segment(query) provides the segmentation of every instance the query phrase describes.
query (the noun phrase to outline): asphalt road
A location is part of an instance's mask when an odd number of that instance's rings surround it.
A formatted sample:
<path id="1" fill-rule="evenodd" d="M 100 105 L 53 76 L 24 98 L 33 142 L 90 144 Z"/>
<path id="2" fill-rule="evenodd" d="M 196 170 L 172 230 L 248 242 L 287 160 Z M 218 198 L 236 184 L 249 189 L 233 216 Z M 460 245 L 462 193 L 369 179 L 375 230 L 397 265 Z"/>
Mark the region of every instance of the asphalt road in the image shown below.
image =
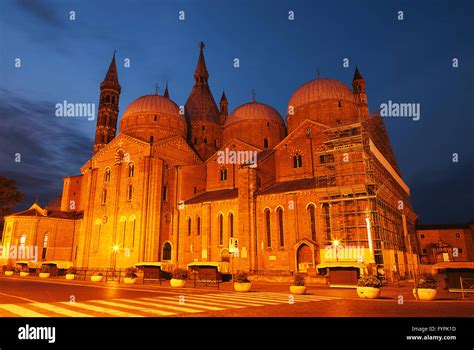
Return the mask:
<path id="1" fill-rule="evenodd" d="M 406 299 L 401 305 L 396 298 L 388 297 L 384 299 L 372 300 L 359 300 L 353 291 L 336 291 L 328 289 L 310 289 L 309 295 L 299 296 L 291 296 L 287 291 L 287 287 L 279 288 L 270 285 L 258 286 L 255 292 L 245 293 L 236 293 L 231 291 L 228 285 L 219 290 L 212 288 L 196 288 L 172 289 L 168 286 L 147 286 L 135 285 L 131 286 L 84 283 L 76 281 L 68 282 L 61 280 L 41 280 L 37 278 L 0 277 L 0 317 L 30 316 L 34 317 L 95 316 L 145 317 L 149 316 L 158 317 L 164 316 L 177 317 L 202 317 L 206 316 L 221 317 L 366 317 L 474 317 L 474 300 L 443 300 L 426 302 Z"/>

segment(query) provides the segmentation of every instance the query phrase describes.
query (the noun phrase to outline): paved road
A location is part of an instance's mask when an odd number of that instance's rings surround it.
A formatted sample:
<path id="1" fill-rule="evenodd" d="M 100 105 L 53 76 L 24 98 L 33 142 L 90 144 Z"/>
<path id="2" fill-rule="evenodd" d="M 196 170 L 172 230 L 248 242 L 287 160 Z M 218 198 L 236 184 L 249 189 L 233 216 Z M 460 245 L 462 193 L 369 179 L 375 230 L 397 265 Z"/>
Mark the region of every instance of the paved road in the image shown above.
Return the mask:
<path id="1" fill-rule="evenodd" d="M 228 287 L 223 290 L 186 288 L 178 290 L 167 287 L 153 287 L 108 285 L 79 282 L 68 282 L 57 280 L 41 280 L 37 278 L 0 277 L 0 317 L 63 317 L 67 316 L 76 317 L 156 317 L 205 316 L 228 317 L 255 316 L 344 317 L 362 317 L 366 316 L 385 317 L 448 317 L 453 316 L 474 317 L 474 301 L 451 301 L 445 300 L 426 302 L 407 300 L 401 305 L 397 299 L 363 300 L 359 299 L 350 292 L 343 296 L 344 292 L 339 291 L 311 289 L 309 295 L 299 296 L 291 296 L 281 288 L 272 288 L 268 286 L 255 288 L 257 292 L 243 293 L 231 292 Z"/>

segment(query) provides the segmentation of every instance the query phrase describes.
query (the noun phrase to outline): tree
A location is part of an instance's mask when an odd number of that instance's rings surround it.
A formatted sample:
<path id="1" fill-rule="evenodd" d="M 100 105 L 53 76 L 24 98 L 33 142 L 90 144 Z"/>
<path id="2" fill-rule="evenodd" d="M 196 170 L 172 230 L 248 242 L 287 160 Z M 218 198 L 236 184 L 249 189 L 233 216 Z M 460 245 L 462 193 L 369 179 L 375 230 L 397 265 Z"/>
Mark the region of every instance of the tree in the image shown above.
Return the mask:
<path id="1" fill-rule="evenodd" d="M 22 201 L 25 195 L 17 190 L 16 181 L 12 179 L 9 179 L 3 176 L 0 176 L 0 237 L 3 232 L 4 220 L 4 216 L 11 214 L 11 209 Z"/>

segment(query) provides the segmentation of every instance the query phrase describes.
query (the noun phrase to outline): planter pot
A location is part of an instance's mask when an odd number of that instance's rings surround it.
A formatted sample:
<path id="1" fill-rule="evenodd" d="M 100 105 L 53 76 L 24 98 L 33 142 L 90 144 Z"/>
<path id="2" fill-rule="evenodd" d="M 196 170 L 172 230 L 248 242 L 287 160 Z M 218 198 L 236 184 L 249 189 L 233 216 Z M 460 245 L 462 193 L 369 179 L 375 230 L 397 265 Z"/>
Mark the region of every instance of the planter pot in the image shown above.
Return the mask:
<path id="1" fill-rule="evenodd" d="M 136 278 L 125 277 L 124 279 L 124 283 L 127 284 L 135 284 L 136 282 Z"/>
<path id="2" fill-rule="evenodd" d="M 298 295 L 302 295 L 306 293 L 306 286 L 296 286 L 292 285 L 291 287 L 290 285 L 290 293 L 293 294 Z"/>
<path id="3" fill-rule="evenodd" d="M 174 279 L 172 278 L 170 281 L 170 283 L 171 287 L 176 288 L 183 288 L 185 286 L 186 280 Z"/>
<path id="4" fill-rule="evenodd" d="M 14 272 L 15 271 L 5 271 L 5 276 L 13 276 Z"/>
<path id="5" fill-rule="evenodd" d="M 48 278 L 50 277 L 50 273 L 39 273 L 39 277 L 42 278 Z"/>
<path id="6" fill-rule="evenodd" d="M 29 276 L 29 272 L 22 272 L 24 271 L 20 272 L 20 275 L 21 277 L 25 277 Z"/>
<path id="7" fill-rule="evenodd" d="M 417 288 L 419 289 L 413 289 L 413 293 L 416 299 L 417 296 L 420 300 L 432 300 L 436 299 L 438 291 L 437 289 L 421 288 Z"/>
<path id="8" fill-rule="evenodd" d="M 241 292 L 248 292 L 251 290 L 252 284 L 251 282 L 244 283 L 234 282 L 234 291 Z"/>
<path id="9" fill-rule="evenodd" d="M 96 276 L 92 275 L 91 277 L 91 281 L 94 282 L 101 282 L 103 278 L 103 276 Z"/>
<path id="10" fill-rule="evenodd" d="M 358 285 L 357 289 L 357 293 L 360 298 L 376 299 L 377 298 L 380 296 L 380 288 L 368 287 L 359 287 Z"/>
<path id="11" fill-rule="evenodd" d="M 75 274 L 66 274 L 66 280 L 74 280 L 75 278 Z"/>

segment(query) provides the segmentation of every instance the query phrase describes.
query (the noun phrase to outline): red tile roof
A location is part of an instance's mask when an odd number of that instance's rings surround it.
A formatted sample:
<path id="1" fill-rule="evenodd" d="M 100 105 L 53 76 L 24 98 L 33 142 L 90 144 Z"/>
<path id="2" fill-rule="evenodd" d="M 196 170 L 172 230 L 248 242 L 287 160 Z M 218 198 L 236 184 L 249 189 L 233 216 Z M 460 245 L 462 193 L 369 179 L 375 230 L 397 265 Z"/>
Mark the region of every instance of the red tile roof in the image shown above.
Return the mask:
<path id="1" fill-rule="evenodd" d="M 271 194 L 276 193 L 289 192 L 297 190 L 302 190 L 316 188 L 316 178 L 304 178 L 302 179 L 293 180 L 289 181 L 279 182 L 273 184 L 267 188 L 259 191 L 256 193 L 259 195 Z"/>
<path id="2" fill-rule="evenodd" d="M 237 198 L 238 196 L 238 190 L 239 189 L 235 188 L 233 189 L 229 189 L 205 192 L 185 201 L 185 204 L 193 204 L 205 202 L 210 201 L 216 201 L 228 199 Z"/>

